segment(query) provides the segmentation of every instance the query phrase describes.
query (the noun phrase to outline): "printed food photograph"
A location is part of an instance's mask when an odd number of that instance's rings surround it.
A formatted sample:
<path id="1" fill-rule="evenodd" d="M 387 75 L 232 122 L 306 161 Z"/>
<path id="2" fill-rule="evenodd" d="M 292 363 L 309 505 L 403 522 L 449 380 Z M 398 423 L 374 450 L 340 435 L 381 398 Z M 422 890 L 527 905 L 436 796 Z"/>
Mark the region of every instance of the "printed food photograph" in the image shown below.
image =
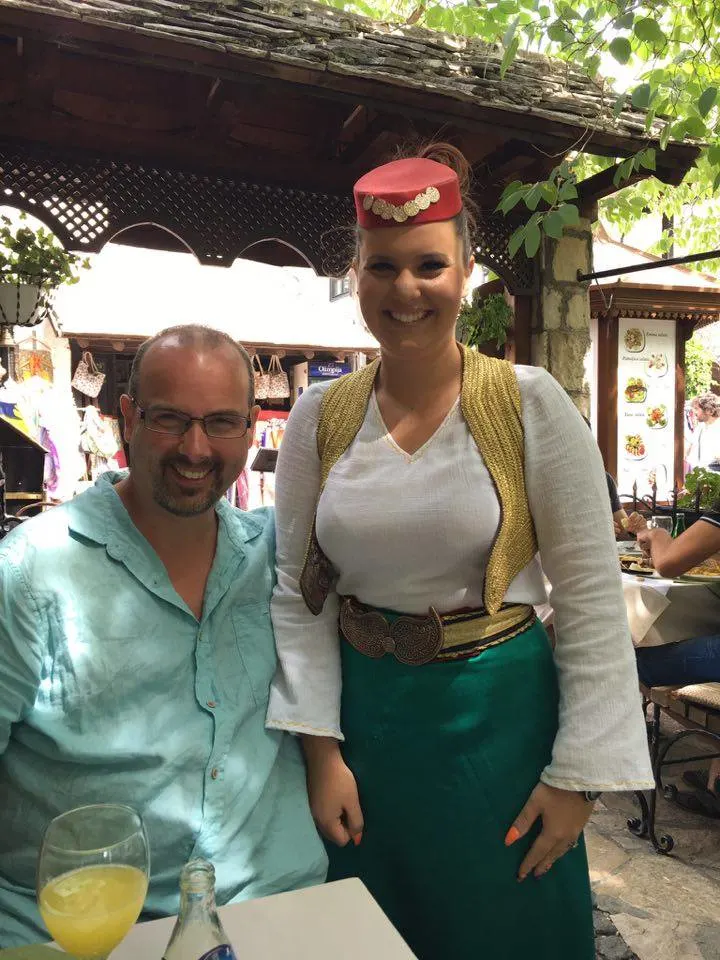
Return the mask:
<path id="1" fill-rule="evenodd" d="M 668 423 L 666 407 L 663 403 L 655 406 L 648 406 L 646 416 L 646 424 L 652 429 L 661 429 L 666 427 Z"/>
<path id="2" fill-rule="evenodd" d="M 647 453 L 645 442 L 640 434 L 630 434 L 625 436 L 625 442 L 624 447 L 626 455 L 629 459 L 638 460 L 644 459 Z"/>
<path id="3" fill-rule="evenodd" d="M 638 328 L 630 328 L 625 332 L 624 339 L 624 343 L 627 350 L 631 352 L 639 352 L 643 350 L 645 345 L 645 337 L 643 331 Z"/>
<path id="4" fill-rule="evenodd" d="M 651 353 L 647 361 L 646 368 L 647 375 L 653 377 L 662 377 L 668 372 L 668 364 L 666 355 L 663 353 Z"/>
<path id="5" fill-rule="evenodd" d="M 638 377 L 629 377 L 624 393 L 627 403 L 641 403 L 645 401 L 647 396 L 647 385 L 643 379 Z"/>

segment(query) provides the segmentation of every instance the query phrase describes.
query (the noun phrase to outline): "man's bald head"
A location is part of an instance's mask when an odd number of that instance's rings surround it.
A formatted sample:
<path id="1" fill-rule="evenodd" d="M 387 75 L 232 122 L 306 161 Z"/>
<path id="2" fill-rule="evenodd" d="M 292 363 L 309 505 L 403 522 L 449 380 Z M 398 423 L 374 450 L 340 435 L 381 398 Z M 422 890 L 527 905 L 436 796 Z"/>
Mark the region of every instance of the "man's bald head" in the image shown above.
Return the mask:
<path id="1" fill-rule="evenodd" d="M 243 346 L 226 333 L 200 324 L 172 326 L 163 330 L 141 344 L 133 360 L 128 385 L 128 394 L 136 400 L 140 394 L 143 358 L 154 347 L 166 343 L 207 351 L 218 349 L 222 347 L 229 347 L 237 353 L 246 369 L 248 382 L 248 410 L 252 409 L 255 403 L 254 390 L 254 375 L 251 358 Z"/>

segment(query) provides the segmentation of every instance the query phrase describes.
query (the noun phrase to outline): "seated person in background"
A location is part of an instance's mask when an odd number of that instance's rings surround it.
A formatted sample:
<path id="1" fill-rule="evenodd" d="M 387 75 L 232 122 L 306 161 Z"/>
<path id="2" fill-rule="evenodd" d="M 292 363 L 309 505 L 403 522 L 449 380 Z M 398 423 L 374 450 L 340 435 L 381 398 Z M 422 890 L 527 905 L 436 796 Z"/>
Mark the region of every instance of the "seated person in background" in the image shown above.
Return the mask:
<path id="1" fill-rule="evenodd" d="M 640 680 L 647 686 L 680 685 L 708 682 L 720 682 L 720 625 L 717 634 L 700 637 L 655 647 L 640 647 L 635 650 Z M 720 551 L 720 503 L 716 510 L 705 514 L 674 540 L 668 532 L 658 528 L 638 531 L 637 540 L 646 555 L 650 556 L 656 570 L 664 577 L 674 577 L 683 574 Z M 720 760 L 713 760 L 707 778 L 707 789 L 715 799 L 716 812 L 720 812 Z M 697 771 L 688 771 L 683 775 L 687 783 L 705 790 L 705 777 L 699 778 Z"/>
<path id="2" fill-rule="evenodd" d="M 243 468 L 257 415 L 250 359 L 228 335 L 200 326 L 167 329 L 140 347 L 133 364 L 128 394 L 120 399 L 130 453 L 130 474 L 104 474 L 92 489 L 14 530 L 0 545 L 0 948 L 48 940 L 36 906 L 35 876 L 43 829 L 54 816 L 78 806 L 105 801 L 129 804 L 144 817 L 150 839 L 152 873 L 142 920 L 177 913 L 179 872 L 186 861 L 199 856 L 215 863 L 219 904 L 324 882 L 327 860 L 310 815 L 303 763 L 296 740 L 285 732 L 265 729 L 265 714 L 276 658 L 269 603 L 274 583 L 274 527 L 272 510 L 245 513 L 230 506 L 223 496 Z"/>

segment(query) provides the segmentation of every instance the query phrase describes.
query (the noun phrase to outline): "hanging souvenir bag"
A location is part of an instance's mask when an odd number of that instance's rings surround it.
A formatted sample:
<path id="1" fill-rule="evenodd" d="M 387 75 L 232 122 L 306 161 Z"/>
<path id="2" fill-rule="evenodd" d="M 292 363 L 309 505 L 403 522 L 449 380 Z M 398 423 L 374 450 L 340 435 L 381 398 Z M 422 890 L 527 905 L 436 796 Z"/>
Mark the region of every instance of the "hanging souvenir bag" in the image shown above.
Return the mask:
<path id="1" fill-rule="evenodd" d="M 92 398 L 96 398 L 100 392 L 105 380 L 105 374 L 100 372 L 97 367 L 90 351 L 85 351 L 82 355 L 74 374 L 72 381 L 72 387 L 84 395 Z"/>
<path id="2" fill-rule="evenodd" d="M 254 377 L 254 391 L 256 400 L 263 400 L 268 398 L 269 381 L 270 379 L 268 373 L 265 372 L 258 354 L 254 354 L 252 358 L 252 362 Z"/>
<path id="3" fill-rule="evenodd" d="M 276 355 L 272 355 L 268 368 L 269 382 L 267 397 L 271 399 L 284 399 L 290 396 L 290 390 L 288 377 L 282 368 L 279 359 Z"/>

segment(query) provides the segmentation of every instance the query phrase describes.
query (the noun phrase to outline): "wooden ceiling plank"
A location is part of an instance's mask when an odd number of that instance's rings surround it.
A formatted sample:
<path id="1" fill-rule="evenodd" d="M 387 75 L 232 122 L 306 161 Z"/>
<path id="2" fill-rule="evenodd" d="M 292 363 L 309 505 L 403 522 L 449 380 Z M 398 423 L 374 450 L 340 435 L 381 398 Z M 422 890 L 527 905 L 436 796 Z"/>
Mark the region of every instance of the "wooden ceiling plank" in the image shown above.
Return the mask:
<path id="1" fill-rule="evenodd" d="M 238 178 L 266 180 L 277 183 L 346 193 L 351 186 L 351 177 L 338 166 L 294 154 L 286 156 L 257 147 L 249 151 L 246 145 L 230 141 L 220 144 L 190 137 L 187 130 L 177 130 L 170 133 L 147 130 L 128 131 L 125 127 L 84 121 L 44 111 L 31 111 L 21 107 L 0 105 L 0 130 L 12 130 L 14 138 L 76 151 L 83 151 L 97 157 L 105 155 L 118 159 L 146 161 L 172 169 L 180 167 L 208 172 L 229 173 Z"/>

